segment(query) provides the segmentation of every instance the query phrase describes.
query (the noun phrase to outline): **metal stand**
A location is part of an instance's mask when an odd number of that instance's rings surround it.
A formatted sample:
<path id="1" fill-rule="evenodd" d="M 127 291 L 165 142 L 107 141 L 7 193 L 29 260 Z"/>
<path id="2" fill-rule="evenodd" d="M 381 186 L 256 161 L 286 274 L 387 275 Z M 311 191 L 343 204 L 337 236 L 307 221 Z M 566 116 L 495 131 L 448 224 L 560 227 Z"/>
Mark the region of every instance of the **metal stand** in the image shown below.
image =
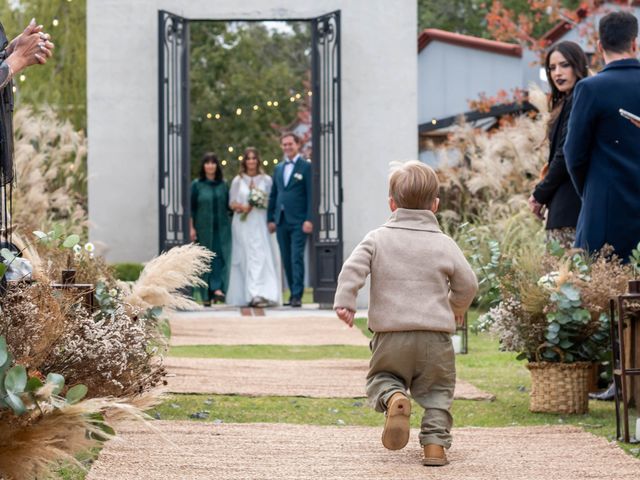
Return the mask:
<path id="1" fill-rule="evenodd" d="M 627 381 L 628 377 L 640 376 L 640 369 L 635 364 L 637 346 L 635 340 L 640 319 L 640 308 L 630 308 L 629 303 L 636 302 L 640 304 L 640 293 L 619 295 L 616 299 L 610 300 L 610 332 L 613 357 L 613 377 L 615 389 L 616 435 L 617 439 L 630 443 L 628 402 L 629 396 Z M 625 328 L 629 328 L 631 341 L 630 350 L 630 357 L 628 367 L 625 352 L 625 345 L 624 332 Z M 624 428 L 624 435 L 621 437 L 621 422 Z"/>

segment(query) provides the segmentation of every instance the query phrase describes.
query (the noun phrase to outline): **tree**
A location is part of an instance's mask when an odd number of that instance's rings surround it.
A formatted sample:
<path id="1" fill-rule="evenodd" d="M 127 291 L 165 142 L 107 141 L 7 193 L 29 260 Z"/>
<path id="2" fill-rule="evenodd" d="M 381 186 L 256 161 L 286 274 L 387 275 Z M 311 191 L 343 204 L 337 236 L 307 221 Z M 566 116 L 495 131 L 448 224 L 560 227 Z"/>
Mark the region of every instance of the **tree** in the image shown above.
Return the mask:
<path id="1" fill-rule="evenodd" d="M 17 105 L 30 104 L 39 107 L 50 105 L 62 119 L 70 119 L 76 128 L 86 129 L 86 0 L 22 0 L 8 1 L 0 2 L 0 17 L 9 38 L 13 38 L 23 30 L 32 18 L 45 26 L 45 31 L 50 33 L 56 46 L 53 58 L 44 66 L 32 67 L 24 72 L 24 76 L 15 80 Z"/>
<path id="2" fill-rule="evenodd" d="M 580 4 L 580 0 L 550 0 L 546 1 L 528 0 L 504 0 L 500 2 L 487 0 L 452 0 L 445 2 L 438 0 L 418 0 L 418 21 L 420 30 L 427 28 L 436 28 L 463 34 L 487 38 L 495 38 L 494 33 L 490 28 L 491 14 L 500 13 L 501 8 L 509 11 L 512 18 L 517 20 L 518 16 L 523 15 L 527 16 L 537 4 L 553 5 L 567 9 L 574 9 Z M 556 19 L 546 15 L 539 15 L 534 19 L 530 33 L 536 36 L 540 36 L 555 24 Z"/>
<path id="3" fill-rule="evenodd" d="M 308 80 L 310 65 L 310 35 L 307 23 L 290 22 L 291 31 L 270 30 L 264 23 L 234 22 L 200 22 L 191 24 L 191 136 L 192 172 L 195 177 L 201 156 L 208 151 L 214 151 L 226 165 L 225 174 L 228 178 L 237 172 L 239 165 L 238 158 L 246 147 L 254 145 L 268 163 L 265 169 L 270 172 L 274 165 L 273 160 L 281 158 L 279 143 L 280 129 L 295 121 L 300 111 L 308 107 Z"/>

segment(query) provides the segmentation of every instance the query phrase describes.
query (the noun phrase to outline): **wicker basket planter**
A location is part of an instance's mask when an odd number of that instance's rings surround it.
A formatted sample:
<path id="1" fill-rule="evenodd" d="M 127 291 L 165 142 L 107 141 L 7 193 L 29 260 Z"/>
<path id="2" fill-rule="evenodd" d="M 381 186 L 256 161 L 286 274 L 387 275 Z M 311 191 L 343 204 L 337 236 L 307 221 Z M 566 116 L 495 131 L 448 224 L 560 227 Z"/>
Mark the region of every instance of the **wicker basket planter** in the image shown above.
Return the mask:
<path id="1" fill-rule="evenodd" d="M 531 389 L 529 410 L 533 412 L 550 413 L 583 414 L 588 412 L 588 402 L 589 380 L 592 373 L 592 363 L 588 362 L 562 363 L 550 362 L 529 362 L 527 366 L 531 373 L 532 384 Z"/>

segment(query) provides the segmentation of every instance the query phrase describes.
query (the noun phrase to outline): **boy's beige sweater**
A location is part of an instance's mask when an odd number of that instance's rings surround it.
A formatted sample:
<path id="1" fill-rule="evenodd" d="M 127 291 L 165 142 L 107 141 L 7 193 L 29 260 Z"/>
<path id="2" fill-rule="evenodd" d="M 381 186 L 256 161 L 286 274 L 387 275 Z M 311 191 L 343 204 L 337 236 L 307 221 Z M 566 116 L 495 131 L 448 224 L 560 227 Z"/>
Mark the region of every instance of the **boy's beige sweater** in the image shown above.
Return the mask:
<path id="1" fill-rule="evenodd" d="M 364 286 L 367 276 L 371 275 L 368 321 L 369 328 L 375 332 L 426 330 L 454 333 L 456 328 L 454 314 L 463 314 L 470 305 L 478 289 L 476 276 L 456 243 L 441 231 L 435 216 L 430 210 L 415 210 L 398 208 L 383 226 L 370 232 L 354 250 L 343 266 L 339 278 L 334 304 L 334 308 L 342 307 L 355 310 L 357 292 Z"/>

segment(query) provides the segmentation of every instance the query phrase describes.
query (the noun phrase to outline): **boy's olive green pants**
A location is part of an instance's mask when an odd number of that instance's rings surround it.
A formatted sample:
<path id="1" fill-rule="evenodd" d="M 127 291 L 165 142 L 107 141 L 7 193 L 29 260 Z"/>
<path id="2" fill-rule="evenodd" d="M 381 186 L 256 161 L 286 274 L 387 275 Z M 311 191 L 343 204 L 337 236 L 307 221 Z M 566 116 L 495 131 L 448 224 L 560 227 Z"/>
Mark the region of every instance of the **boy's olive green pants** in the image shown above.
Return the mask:
<path id="1" fill-rule="evenodd" d="M 449 448 L 451 444 L 452 417 L 450 411 L 453 400 L 456 374 L 455 369 L 455 355 L 449 333 L 429 331 L 376 332 L 370 344 L 372 352 L 366 386 L 367 395 L 376 410 L 382 412 L 386 411 L 387 402 L 394 393 L 409 390 L 415 401 L 425 409 L 421 426 L 420 441 L 421 445 L 436 444 Z"/>

